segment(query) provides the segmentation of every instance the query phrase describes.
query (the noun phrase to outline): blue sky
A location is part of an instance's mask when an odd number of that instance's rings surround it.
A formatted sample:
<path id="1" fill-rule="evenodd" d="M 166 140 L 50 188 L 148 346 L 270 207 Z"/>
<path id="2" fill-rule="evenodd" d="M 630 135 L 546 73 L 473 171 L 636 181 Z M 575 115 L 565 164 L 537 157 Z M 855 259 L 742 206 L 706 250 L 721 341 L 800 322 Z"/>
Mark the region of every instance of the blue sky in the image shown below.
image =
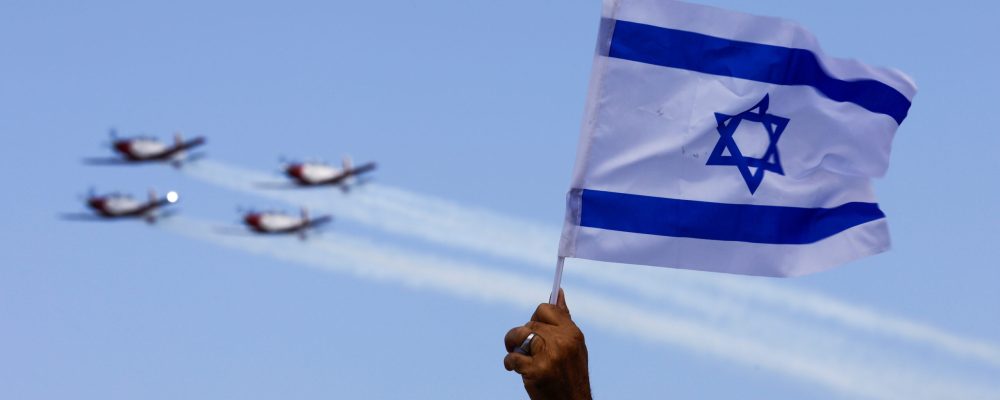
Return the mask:
<path id="1" fill-rule="evenodd" d="M 9 221 L 0 233 L 0 398 L 521 398 L 520 378 L 502 369 L 502 335 L 546 299 L 556 232 L 571 171 L 600 9 L 598 1 L 422 2 L 174 2 L 168 3 L 8 1 L 0 5 L 0 129 L 7 192 L 0 200 Z M 899 68 L 914 77 L 920 89 L 909 117 L 896 136 L 889 175 L 875 184 L 893 234 L 894 250 L 816 276 L 779 280 L 569 261 L 566 278 L 568 299 L 588 337 L 594 393 L 601 398 L 903 398 L 949 391 L 996 399 L 1000 326 L 997 256 L 1000 192 L 991 150 L 1000 145 L 989 119 L 1000 85 L 994 77 L 997 5 L 972 2 L 831 2 L 719 0 L 704 3 L 799 21 L 817 35 L 828 54 Z M 101 146 L 111 125 L 126 133 L 206 135 L 209 161 L 181 172 L 168 167 L 106 168 L 82 166 L 80 158 L 107 154 Z M 245 179 L 274 178 L 279 156 L 339 159 L 343 154 L 380 163 L 375 184 L 347 197 L 335 191 L 266 193 L 241 184 Z M 56 215 L 82 209 L 75 197 L 91 186 L 140 194 L 150 187 L 180 190 L 182 216 L 156 227 L 138 223 L 89 224 L 60 221 Z M 292 239 L 226 238 L 211 229 L 236 222 L 236 206 L 294 210 L 300 203 L 337 214 L 332 230 L 306 245 Z"/>

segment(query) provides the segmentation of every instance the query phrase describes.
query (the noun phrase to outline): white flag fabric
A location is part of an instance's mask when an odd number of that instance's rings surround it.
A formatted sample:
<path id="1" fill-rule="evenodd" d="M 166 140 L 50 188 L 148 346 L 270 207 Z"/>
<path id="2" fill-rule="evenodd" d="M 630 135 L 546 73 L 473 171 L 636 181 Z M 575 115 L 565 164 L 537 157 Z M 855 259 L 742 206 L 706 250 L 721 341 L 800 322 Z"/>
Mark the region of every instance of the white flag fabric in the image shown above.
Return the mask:
<path id="1" fill-rule="evenodd" d="M 787 20 L 746 14 L 670 0 L 605 0 L 603 15 L 559 256 L 605 261 L 766 276 L 794 276 L 820 271 L 855 259 L 887 250 L 891 246 L 885 216 L 877 205 L 870 180 L 886 174 L 893 135 L 906 116 L 917 87 L 902 72 L 824 56 L 815 38 L 807 30 Z"/>

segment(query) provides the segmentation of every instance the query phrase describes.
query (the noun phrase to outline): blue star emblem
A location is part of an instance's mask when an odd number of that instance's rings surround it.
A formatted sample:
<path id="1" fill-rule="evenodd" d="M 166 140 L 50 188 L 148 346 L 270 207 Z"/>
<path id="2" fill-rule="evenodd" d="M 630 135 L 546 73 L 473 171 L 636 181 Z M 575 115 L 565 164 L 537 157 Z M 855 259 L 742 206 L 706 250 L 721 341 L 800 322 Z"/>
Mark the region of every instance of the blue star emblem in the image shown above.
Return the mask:
<path id="1" fill-rule="evenodd" d="M 720 138 L 705 165 L 737 166 L 752 195 L 757 190 L 764 177 L 765 171 L 770 171 L 784 176 L 776 144 L 790 120 L 786 118 L 768 114 L 769 100 L 767 93 L 761 101 L 749 109 L 736 115 L 728 115 L 720 113 L 714 113 L 718 124 L 717 128 Z M 767 132 L 768 144 L 764 154 L 759 158 L 744 156 L 734 139 L 734 135 L 741 123 L 757 123 L 762 125 Z"/>

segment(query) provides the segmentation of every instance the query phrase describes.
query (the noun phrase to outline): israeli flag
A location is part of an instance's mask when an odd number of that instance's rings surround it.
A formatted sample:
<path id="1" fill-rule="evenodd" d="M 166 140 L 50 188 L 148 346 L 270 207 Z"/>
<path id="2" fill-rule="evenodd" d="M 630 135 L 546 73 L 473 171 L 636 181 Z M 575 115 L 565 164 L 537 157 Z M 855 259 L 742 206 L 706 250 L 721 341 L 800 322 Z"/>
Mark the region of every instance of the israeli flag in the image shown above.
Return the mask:
<path id="1" fill-rule="evenodd" d="M 917 88 L 902 72 L 824 56 L 814 36 L 793 22 L 669 0 L 606 0 L 559 255 L 605 261 L 766 276 L 788 276 L 808 274 L 890 249 L 886 219 L 876 202 L 870 179 L 886 174 L 893 135 L 906 116 Z"/>

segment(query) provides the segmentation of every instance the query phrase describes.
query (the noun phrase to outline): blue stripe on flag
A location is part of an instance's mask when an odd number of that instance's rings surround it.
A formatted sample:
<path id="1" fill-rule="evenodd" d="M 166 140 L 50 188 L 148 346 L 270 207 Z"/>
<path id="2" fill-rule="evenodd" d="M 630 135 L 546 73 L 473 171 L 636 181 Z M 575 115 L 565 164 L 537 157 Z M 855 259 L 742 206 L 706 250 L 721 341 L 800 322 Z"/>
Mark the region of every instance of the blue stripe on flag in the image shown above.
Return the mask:
<path id="1" fill-rule="evenodd" d="M 584 189 L 582 193 L 580 226 L 618 231 L 664 236 L 772 244 L 804 244 L 813 243 L 858 225 L 883 218 L 884 214 L 875 203 L 851 202 L 832 208 L 810 208 L 718 203 L 662 198 Z"/>
<path id="2" fill-rule="evenodd" d="M 815 54 L 807 50 L 724 39 L 696 33 L 618 20 L 615 26 L 609 52 L 611 57 L 662 66 L 781 85 L 800 85 L 811 86 L 825 96 L 836 101 L 854 103 L 872 112 L 888 115 L 900 125 L 907 115 L 911 102 L 897 90 L 879 81 L 869 79 L 848 81 L 836 79 L 827 74 Z"/>

